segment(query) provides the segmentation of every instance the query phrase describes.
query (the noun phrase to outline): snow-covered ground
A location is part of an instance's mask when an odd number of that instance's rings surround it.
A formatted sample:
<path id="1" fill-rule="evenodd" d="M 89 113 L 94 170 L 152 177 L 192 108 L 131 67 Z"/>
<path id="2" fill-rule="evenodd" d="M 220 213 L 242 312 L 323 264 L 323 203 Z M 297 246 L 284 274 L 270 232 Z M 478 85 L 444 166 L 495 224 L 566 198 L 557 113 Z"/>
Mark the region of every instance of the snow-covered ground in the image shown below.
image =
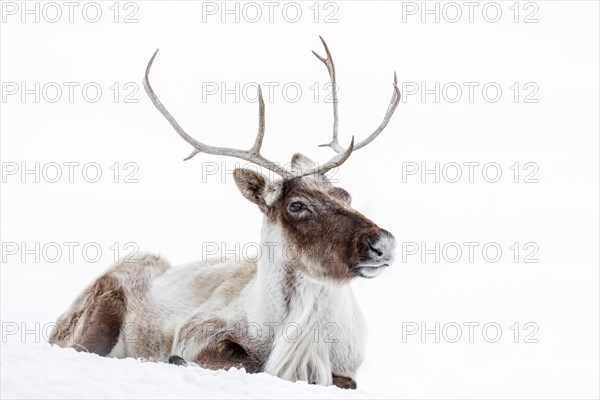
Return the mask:
<path id="1" fill-rule="evenodd" d="M 122 360 L 102 357 L 93 354 L 79 353 L 71 349 L 63 349 L 44 344 L 38 345 L 2 345 L 2 385 L 0 395 L 2 399 L 22 398 L 33 399 L 58 398 L 56 399 L 152 398 L 359 398 L 365 395 L 359 391 L 344 390 L 334 387 L 325 387 L 307 384 L 303 382 L 293 383 L 285 381 L 264 373 L 251 375 L 242 370 L 236 369 L 213 371 L 194 366 L 182 367 L 161 363 L 142 361 L 131 358 Z"/>
<path id="2" fill-rule="evenodd" d="M 0 69 L 2 85 L 0 155 L 2 159 L 0 305 L 2 327 L 0 393 L 3 398 L 361 397 L 420 398 L 599 398 L 599 134 L 599 3 L 595 1 L 505 1 L 499 2 L 343 1 L 274 3 L 274 23 L 268 22 L 267 2 L 152 1 L 77 2 L 71 24 L 67 2 L 33 2 L 5 1 L 0 28 Z M 150 55 L 160 47 L 152 72 L 152 87 L 189 134 L 210 145 L 250 148 L 258 124 L 254 82 L 262 83 L 267 110 L 263 155 L 284 164 L 298 151 L 320 161 L 331 158 L 331 149 L 316 146 L 331 139 L 332 115 L 325 68 L 309 51 L 323 52 L 318 34 L 326 38 L 337 67 L 341 144 L 367 137 L 381 121 L 392 92 L 393 70 L 404 96 L 387 128 L 373 143 L 352 155 L 333 178 L 353 196 L 353 207 L 393 234 L 398 242 L 396 262 L 378 278 L 353 282 L 357 300 L 367 319 L 366 359 L 357 374 L 358 392 L 291 383 L 267 376 L 110 359 L 51 347 L 45 343 L 50 326 L 84 287 L 117 259 L 142 250 L 160 253 L 176 265 L 202 259 L 206 243 L 228 253 L 252 248 L 259 237 L 261 218 L 258 209 L 240 195 L 231 176 L 235 160 L 203 155 L 182 163 L 190 150 L 148 100 L 140 83 Z M 245 12 L 237 22 L 234 15 L 203 14 L 203 8 L 225 5 Z M 96 2 L 103 9 L 100 22 L 82 20 L 83 3 L 92 18 Z M 21 4 L 44 13 L 38 23 L 30 12 L 22 23 Z M 248 22 L 257 6 L 262 8 L 262 21 Z M 297 4 L 302 10 L 300 22 L 290 22 Z M 63 20 L 48 23 L 60 6 Z M 459 7 L 462 19 L 449 23 Z M 489 22 L 500 6 L 500 21 Z M 472 253 L 466 243 L 478 243 Z M 63 91 L 55 102 L 57 86 Z"/>

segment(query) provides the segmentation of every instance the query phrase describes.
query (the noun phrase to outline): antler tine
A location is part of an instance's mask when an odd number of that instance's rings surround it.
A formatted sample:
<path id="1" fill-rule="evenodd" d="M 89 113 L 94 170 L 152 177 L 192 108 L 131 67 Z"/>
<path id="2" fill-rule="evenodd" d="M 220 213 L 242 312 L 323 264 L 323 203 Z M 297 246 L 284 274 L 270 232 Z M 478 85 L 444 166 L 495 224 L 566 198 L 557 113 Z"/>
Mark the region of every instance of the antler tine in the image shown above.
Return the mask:
<path id="1" fill-rule="evenodd" d="M 327 162 L 324 164 L 314 168 L 305 171 L 301 171 L 295 176 L 303 176 L 324 174 L 330 170 L 339 166 L 345 162 L 350 156 L 354 149 L 354 135 L 348 148 L 338 153 Z"/>
<path id="2" fill-rule="evenodd" d="M 326 59 L 322 57 L 313 51 L 313 54 L 326 65 L 330 78 L 332 86 L 333 110 L 334 117 L 333 130 L 333 137 L 331 142 L 319 146 L 321 147 L 330 147 L 338 153 L 345 151 L 338 143 L 338 128 L 339 124 L 338 117 L 338 107 L 337 88 L 335 72 L 335 67 L 328 47 L 323 38 L 319 36 L 324 46 L 327 55 Z M 394 72 L 393 95 L 383 120 L 378 128 L 364 140 L 358 143 L 354 148 L 355 151 L 365 146 L 375 139 L 386 127 L 399 103 L 401 96 L 397 84 L 397 79 L 396 72 Z"/>
<path id="3" fill-rule="evenodd" d="M 355 147 L 355 151 L 367 145 L 377 137 L 385 128 L 388 124 L 399 103 L 401 98 L 401 94 L 397 85 L 397 76 L 394 70 L 393 95 L 383 120 L 378 128 L 370 135 L 365 139 L 359 143 Z"/>
<path id="4" fill-rule="evenodd" d="M 327 58 L 324 58 L 314 51 L 312 52 L 319 60 L 325 64 L 329 74 L 332 87 L 333 113 L 334 117 L 333 124 L 333 135 L 332 140 L 329 144 L 320 145 L 320 147 L 327 146 L 332 147 L 338 154 L 331 159 L 326 163 L 318 167 L 306 171 L 302 171 L 301 176 L 304 176 L 316 174 L 324 174 L 328 171 L 339 166 L 346 161 L 356 147 L 354 145 L 354 136 L 348 149 L 343 149 L 338 142 L 338 130 L 339 126 L 337 89 L 335 67 L 330 50 L 322 36 L 319 36 L 325 50 Z"/>
<path id="5" fill-rule="evenodd" d="M 265 126 L 265 120 L 264 116 L 265 108 L 260 86 L 258 87 L 259 107 L 259 127 L 257 136 L 253 145 L 250 150 L 242 150 L 230 148 L 210 146 L 200 142 L 188 135 L 157 97 L 149 82 L 149 73 L 158 51 L 157 49 L 149 61 L 144 78 L 143 85 L 148 95 L 155 106 L 159 111 L 168 121 L 179 135 L 187 142 L 194 147 L 193 152 L 183 160 L 188 160 L 199 153 L 228 156 L 246 160 L 263 167 L 285 178 L 288 178 L 293 176 L 282 167 L 260 155 L 260 150 L 264 136 Z"/>
<path id="6" fill-rule="evenodd" d="M 338 153 L 344 150 L 338 143 L 338 129 L 339 125 L 338 112 L 338 101 L 335 68 L 330 51 L 324 39 L 320 35 L 319 37 L 326 51 L 327 58 L 324 58 L 314 51 L 311 51 L 320 61 L 324 63 L 327 68 L 329 74 L 332 87 L 333 113 L 334 117 L 333 126 L 333 137 L 331 142 L 326 144 L 320 145 L 320 147 L 330 146 Z"/>
<path id="7" fill-rule="evenodd" d="M 259 155 L 263 140 L 265 131 L 265 105 L 262 93 L 262 90 L 260 84 L 257 87 L 258 94 L 259 110 L 259 127 L 257 135 L 255 142 L 250 151 L 250 152 L 254 154 Z"/>

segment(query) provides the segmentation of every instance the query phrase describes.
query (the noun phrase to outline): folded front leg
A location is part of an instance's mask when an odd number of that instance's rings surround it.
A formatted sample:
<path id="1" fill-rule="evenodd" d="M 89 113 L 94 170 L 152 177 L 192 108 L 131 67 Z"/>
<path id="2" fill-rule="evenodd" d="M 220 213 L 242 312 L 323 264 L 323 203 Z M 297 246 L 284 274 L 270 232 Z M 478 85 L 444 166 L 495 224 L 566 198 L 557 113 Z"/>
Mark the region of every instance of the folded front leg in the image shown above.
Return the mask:
<path id="1" fill-rule="evenodd" d="M 245 368 L 247 372 L 252 373 L 259 372 L 262 365 L 259 355 L 250 342 L 232 329 L 228 329 L 226 322 L 216 317 L 205 319 L 195 317 L 188 320 L 177 332 L 173 345 L 172 354 L 179 356 L 174 363 L 182 365 L 180 358 L 187 361 L 192 361 L 204 368 L 215 370 L 219 369 L 240 368 Z"/>
<path id="2" fill-rule="evenodd" d="M 338 376 L 334 374 L 333 375 L 333 385 L 343 389 L 356 389 L 357 387 L 356 381 L 353 379 L 349 377 Z"/>

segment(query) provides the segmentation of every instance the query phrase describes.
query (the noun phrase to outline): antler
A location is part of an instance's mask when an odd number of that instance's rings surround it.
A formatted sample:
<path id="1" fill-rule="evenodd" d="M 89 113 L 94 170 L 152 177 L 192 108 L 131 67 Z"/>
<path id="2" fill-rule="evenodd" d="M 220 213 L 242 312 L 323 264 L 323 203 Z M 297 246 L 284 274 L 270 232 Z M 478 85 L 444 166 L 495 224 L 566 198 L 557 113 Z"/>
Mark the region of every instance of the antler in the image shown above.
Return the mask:
<path id="1" fill-rule="evenodd" d="M 338 128 L 339 124 L 338 119 L 338 104 L 336 80 L 335 69 L 331 54 L 327 45 L 323 38 L 319 36 L 325 50 L 327 58 L 324 58 L 312 50 L 312 52 L 318 59 L 324 63 L 327 68 L 330 77 L 332 88 L 333 110 L 334 117 L 333 126 L 333 136 L 332 141 L 326 144 L 320 145 L 320 147 L 328 146 L 338 153 L 342 152 L 344 149 L 338 144 Z M 376 138 L 386 127 L 399 103 L 401 96 L 397 84 L 397 79 L 396 72 L 394 72 L 393 95 L 383 120 L 378 128 L 364 140 L 354 146 L 354 151 L 364 147 Z"/>
<path id="2" fill-rule="evenodd" d="M 227 156 L 238 158 L 251 162 L 268 169 L 284 177 L 288 177 L 289 173 L 283 168 L 277 164 L 264 158 L 260 153 L 265 130 L 265 122 L 264 113 L 265 107 L 261 87 L 258 87 L 259 113 L 259 129 L 254 143 L 250 150 L 242 150 L 230 148 L 210 146 L 200 142 L 188 135 L 157 97 L 149 82 L 149 73 L 158 51 L 156 50 L 149 62 L 146 70 L 143 85 L 148 95 L 155 106 L 160 112 L 169 122 L 180 136 L 187 142 L 194 147 L 193 152 L 183 160 L 189 160 L 197 154 L 202 153 Z"/>
<path id="3" fill-rule="evenodd" d="M 183 129 L 158 98 L 151 86 L 149 80 L 149 74 L 158 50 L 152 56 L 147 66 L 143 82 L 146 92 L 155 106 L 184 140 L 194 147 L 192 153 L 183 160 L 188 160 L 200 153 L 233 157 L 248 161 L 263 167 L 281 176 L 285 179 L 310 175 L 324 174 L 328 171 L 344 163 L 355 149 L 362 148 L 373 140 L 387 125 L 400 99 L 400 93 L 397 86 L 396 77 L 394 73 L 394 94 L 383 121 L 379 127 L 370 136 L 355 147 L 353 136 L 348 149 L 342 148 L 338 142 L 338 121 L 337 98 L 335 75 L 335 68 L 328 48 L 324 40 L 320 37 L 327 54 L 326 60 L 313 51 L 315 55 L 326 65 L 331 79 L 334 104 L 334 115 L 333 138 L 331 142 L 322 146 L 329 146 L 338 153 L 324 164 L 307 170 L 300 170 L 288 171 L 276 163 L 265 158 L 260 153 L 265 131 L 265 107 L 260 84 L 258 88 L 259 112 L 259 129 L 253 146 L 248 150 L 244 150 L 222 147 L 210 146 L 198 141 L 186 133 Z"/>
<path id="4" fill-rule="evenodd" d="M 254 143 L 250 150 L 244 150 L 222 147 L 218 147 L 207 145 L 198 141 L 186 133 L 176 120 L 165 107 L 156 95 L 149 82 L 149 73 L 155 58 L 158 51 L 157 49 L 149 61 L 146 70 L 143 85 L 148 95 L 155 106 L 168 121 L 179 135 L 187 142 L 194 147 L 193 151 L 184 161 L 190 159 L 199 153 L 228 156 L 245 160 L 263 167 L 287 179 L 297 176 L 305 176 L 315 174 L 323 174 L 330 170 L 342 164 L 350 155 L 353 149 L 354 138 L 349 147 L 345 150 L 340 148 L 340 152 L 326 163 L 320 166 L 305 171 L 289 172 L 277 164 L 263 157 L 260 153 L 265 130 L 265 107 L 260 84 L 258 88 L 259 112 L 259 129 Z"/>

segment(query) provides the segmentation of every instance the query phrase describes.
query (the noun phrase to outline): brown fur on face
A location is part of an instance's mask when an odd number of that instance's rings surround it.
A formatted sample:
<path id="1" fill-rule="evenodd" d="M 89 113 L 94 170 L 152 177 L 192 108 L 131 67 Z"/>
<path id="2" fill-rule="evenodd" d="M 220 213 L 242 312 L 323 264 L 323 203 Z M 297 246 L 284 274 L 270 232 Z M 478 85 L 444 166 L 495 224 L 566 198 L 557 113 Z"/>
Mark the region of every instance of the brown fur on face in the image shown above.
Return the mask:
<path id="1" fill-rule="evenodd" d="M 301 264 L 309 275 L 319 278 L 329 278 L 337 280 L 346 280 L 355 276 L 351 267 L 362 261 L 366 250 L 362 243 L 366 235 L 378 236 L 380 228 L 367 218 L 349 206 L 350 196 L 345 190 L 308 178 L 294 178 L 283 183 L 281 196 L 269 211 L 281 226 L 288 242 L 294 244 L 290 246 L 287 256 L 305 262 Z M 290 205 L 301 202 L 303 209 L 299 212 L 290 211 Z"/>
<path id="2" fill-rule="evenodd" d="M 259 174 L 250 170 L 239 169 L 234 171 L 234 176 L 242 194 L 248 199 L 257 204 L 272 224 L 280 226 L 284 236 L 281 250 L 285 259 L 312 277 L 345 281 L 358 275 L 353 266 L 365 261 L 370 251 L 370 245 L 376 242 L 385 232 L 367 218 L 350 207 L 351 197 L 344 189 L 332 186 L 326 177 L 322 175 L 292 178 L 274 183 L 268 182 Z M 311 162 L 305 157 L 296 155 L 292 161 L 297 169 Z"/>
<path id="3" fill-rule="evenodd" d="M 260 173 L 247 169 L 236 169 L 233 174 L 237 185 L 244 197 L 256 204 L 265 215 L 272 228 L 279 229 L 282 243 L 278 243 L 282 258 L 294 270 L 301 271 L 311 277 L 319 279 L 332 279 L 339 282 L 358 276 L 367 278 L 377 276 L 377 269 L 388 265 L 393 258 L 394 238 L 390 233 L 380 228 L 363 215 L 349 206 L 353 198 L 343 189 L 332 185 L 325 175 L 317 174 L 274 181 L 267 180 Z M 298 152 L 292 158 L 291 169 L 293 173 L 301 173 L 314 166 L 313 161 Z"/>

